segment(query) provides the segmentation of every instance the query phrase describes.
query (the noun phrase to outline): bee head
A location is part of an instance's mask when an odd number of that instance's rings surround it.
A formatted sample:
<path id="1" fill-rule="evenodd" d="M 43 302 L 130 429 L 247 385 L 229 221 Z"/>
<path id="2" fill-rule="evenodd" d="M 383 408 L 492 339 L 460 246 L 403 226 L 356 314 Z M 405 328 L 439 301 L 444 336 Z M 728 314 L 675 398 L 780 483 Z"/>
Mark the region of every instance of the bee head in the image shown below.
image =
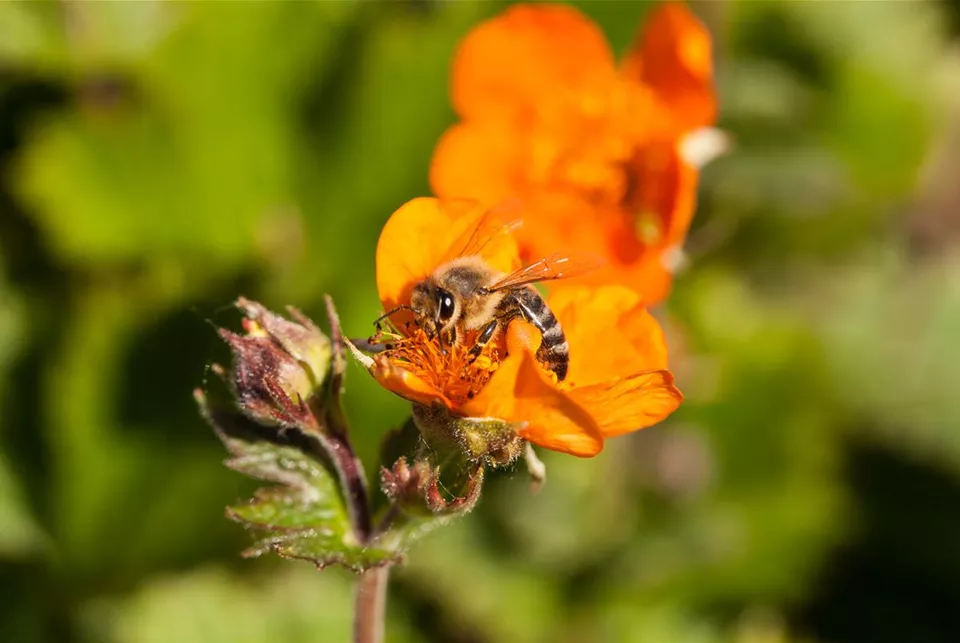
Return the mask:
<path id="1" fill-rule="evenodd" d="M 428 281 L 424 281 L 417 285 L 412 292 L 411 303 L 418 325 L 429 333 L 434 333 L 438 335 L 449 335 L 458 320 L 461 307 L 455 296 L 448 290 Z"/>

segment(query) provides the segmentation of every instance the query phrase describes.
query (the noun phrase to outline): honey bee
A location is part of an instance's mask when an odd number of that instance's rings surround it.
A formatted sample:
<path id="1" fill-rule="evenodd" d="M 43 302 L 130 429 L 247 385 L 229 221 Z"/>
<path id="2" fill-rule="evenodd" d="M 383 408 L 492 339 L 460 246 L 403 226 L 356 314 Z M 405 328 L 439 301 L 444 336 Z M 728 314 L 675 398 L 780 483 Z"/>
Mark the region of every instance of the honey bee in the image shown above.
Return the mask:
<path id="1" fill-rule="evenodd" d="M 416 323 L 444 346 L 460 345 L 469 333 L 477 331 L 476 338 L 469 352 L 474 359 L 480 355 L 485 345 L 506 329 L 511 321 L 518 318 L 524 319 L 538 329 L 543 337 L 536 358 L 561 381 L 566 378 L 569 362 L 569 347 L 561 325 L 533 284 L 540 282 L 577 276 L 596 267 L 591 260 L 556 254 L 539 260 L 507 275 L 493 269 L 482 256 L 482 249 L 498 234 L 505 234 L 520 224 L 517 220 L 499 227 L 489 238 L 483 234 L 484 221 L 473 233 L 460 255 L 439 266 L 432 274 L 415 285 L 412 292 L 410 305 L 401 307 L 413 312 Z"/>

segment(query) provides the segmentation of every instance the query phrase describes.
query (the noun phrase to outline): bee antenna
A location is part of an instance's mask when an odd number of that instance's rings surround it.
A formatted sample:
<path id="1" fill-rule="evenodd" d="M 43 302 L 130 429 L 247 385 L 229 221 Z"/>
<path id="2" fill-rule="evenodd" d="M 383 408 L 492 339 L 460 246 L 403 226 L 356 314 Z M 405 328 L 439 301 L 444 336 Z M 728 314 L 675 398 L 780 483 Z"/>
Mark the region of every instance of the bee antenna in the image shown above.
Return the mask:
<path id="1" fill-rule="evenodd" d="M 411 306 L 402 304 L 393 309 L 381 315 L 381 316 L 374 320 L 374 325 L 379 324 L 383 319 L 387 318 L 401 310 L 408 310 L 412 312 L 417 313 Z"/>

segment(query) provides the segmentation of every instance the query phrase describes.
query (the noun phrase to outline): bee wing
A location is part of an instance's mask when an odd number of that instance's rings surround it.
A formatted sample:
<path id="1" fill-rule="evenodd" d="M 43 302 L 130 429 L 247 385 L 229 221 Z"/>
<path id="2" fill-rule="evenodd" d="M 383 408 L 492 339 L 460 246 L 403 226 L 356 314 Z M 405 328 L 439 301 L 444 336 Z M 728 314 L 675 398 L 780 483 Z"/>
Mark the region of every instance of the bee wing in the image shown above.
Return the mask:
<path id="1" fill-rule="evenodd" d="M 555 253 L 539 260 L 503 277 L 486 287 L 491 292 L 540 282 L 577 277 L 590 273 L 602 267 L 605 263 L 601 258 L 585 254 L 577 254 Z"/>
<path id="2" fill-rule="evenodd" d="M 511 202 L 505 202 L 487 211 L 482 217 L 476 227 L 464 235 L 464 241 L 453 244 L 451 252 L 444 260 L 448 261 L 461 257 L 478 255 L 483 256 L 484 252 L 494 241 L 510 235 L 523 224 L 522 217 L 516 216 L 515 208 Z"/>

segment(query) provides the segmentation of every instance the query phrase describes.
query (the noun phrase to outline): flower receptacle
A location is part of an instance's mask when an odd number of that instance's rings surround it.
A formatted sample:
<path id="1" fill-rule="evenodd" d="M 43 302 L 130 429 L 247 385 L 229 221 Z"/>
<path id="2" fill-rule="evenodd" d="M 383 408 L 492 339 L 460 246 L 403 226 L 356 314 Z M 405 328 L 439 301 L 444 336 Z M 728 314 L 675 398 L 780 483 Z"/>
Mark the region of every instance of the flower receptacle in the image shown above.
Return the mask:
<path id="1" fill-rule="evenodd" d="M 442 406 L 413 404 L 413 419 L 425 441 L 440 452 L 455 449 L 469 460 L 491 466 L 506 466 L 515 461 L 523 452 L 525 442 L 518 433 L 519 425 L 496 418 L 476 418 L 457 416 Z"/>

